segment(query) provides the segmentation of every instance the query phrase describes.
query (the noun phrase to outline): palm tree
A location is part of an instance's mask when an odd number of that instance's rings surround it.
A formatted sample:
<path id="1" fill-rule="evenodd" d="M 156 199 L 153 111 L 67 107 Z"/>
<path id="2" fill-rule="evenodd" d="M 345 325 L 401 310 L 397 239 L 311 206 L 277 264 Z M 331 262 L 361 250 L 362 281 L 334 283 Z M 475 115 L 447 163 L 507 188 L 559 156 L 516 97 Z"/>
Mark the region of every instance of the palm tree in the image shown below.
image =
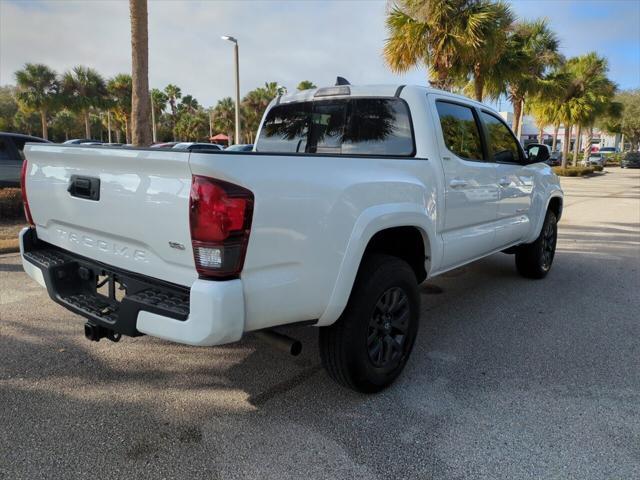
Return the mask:
<path id="1" fill-rule="evenodd" d="M 252 143 L 256 132 L 263 114 L 270 102 L 276 97 L 281 94 L 280 88 L 276 82 L 266 82 L 264 87 L 260 87 L 248 92 L 242 101 L 243 121 L 244 129 L 247 133 L 247 139 L 248 143 Z"/>
<path id="2" fill-rule="evenodd" d="M 456 62 L 458 75 L 464 77 L 468 76 L 468 65 L 472 66 L 471 71 L 473 95 L 476 100 L 480 101 L 484 99 L 487 82 L 495 82 L 505 77 L 501 61 L 510 47 L 509 36 L 515 17 L 510 7 L 502 2 L 479 2 L 475 13 L 481 28 L 481 40 L 475 44 L 471 44 L 462 51 L 465 58 L 461 58 L 462 62 Z"/>
<path id="3" fill-rule="evenodd" d="M 223 132 L 231 139 L 235 130 L 235 103 L 231 97 L 227 97 L 218 101 L 213 111 L 213 124 L 216 130 Z"/>
<path id="4" fill-rule="evenodd" d="M 551 95 L 553 89 L 558 86 L 552 82 L 545 83 L 545 76 L 551 67 L 559 65 L 562 59 L 558 52 L 559 42 L 556 35 L 548 26 L 546 20 L 537 20 L 532 22 L 521 22 L 516 24 L 508 49 L 515 53 L 515 68 L 510 71 L 508 83 L 508 96 L 512 103 L 514 112 L 514 119 L 513 128 L 519 138 L 521 137 L 522 119 L 526 97 L 539 93 Z"/>
<path id="5" fill-rule="evenodd" d="M 185 95 L 182 99 L 181 103 L 178 107 L 178 113 L 186 112 L 185 111 L 189 113 L 194 114 L 201 108 L 196 98 L 191 95 Z"/>
<path id="6" fill-rule="evenodd" d="M 150 115 L 150 105 L 148 71 L 148 23 L 147 0 L 130 0 L 131 39 L 132 55 L 132 109 L 131 120 L 132 142 L 134 146 L 149 146 L 152 142 Z"/>
<path id="7" fill-rule="evenodd" d="M 128 74 L 118 74 L 107 82 L 107 89 L 110 97 L 109 108 L 114 114 L 115 119 L 119 127 L 116 131 L 116 142 L 120 142 L 121 129 L 124 127 L 126 143 L 131 143 L 131 138 L 130 133 L 132 101 L 132 77 Z"/>
<path id="8" fill-rule="evenodd" d="M 165 87 L 164 91 L 168 98 L 168 102 L 170 106 L 171 112 L 171 129 L 173 130 L 177 123 L 177 102 L 182 96 L 181 89 L 177 86 L 173 84 L 170 84 Z M 174 135 L 174 141 L 176 138 Z"/>
<path id="9" fill-rule="evenodd" d="M 566 166 L 568 157 L 572 126 L 577 124 L 578 128 L 573 156 L 574 165 L 577 161 L 579 144 L 583 126 L 591 126 L 598 117 L 604 115 L 615 94 L 616 87 L 614 83 L 609 80 L 606 75 L 608 68 L 606 60 L 593 52 L 588 54 L 573 58 L 567 61 L 561 73 L 565 77 L 566 85 L 565 91 L 559 104 L 560 108 L 559 115 L 565 127 L 565 143 L 563 147 L 563 167 Z"/>
<path id="10" fill-rule="evenodd" d="M 47 114 L 55 107 L 58 97 L 59 86 L 56 73 L 44 64 L 37 64 L 27 63 L 22 70 L 15 71 L 15 76 L 18 88 L 17 95 L 17 99 L 23 106 L 33 110 L 39 111 L 42 129 L 42 137 L 48 140 L 48 135 Z"/>
<path id="11" fill-rule="evenodd" d="M 155 135 L 157 127 L 158 122 L 162 112 L 165 110 L 168 100 L 168 96 L 161 90 L 155 88 L 151 90 L 150 94 L 152 106 L 152 120 L 155 119 L 156 125 L 153 125 L 153 131 Z M 154 136 L 154 141 L 158 141 L 157 140 Z"/>
<path id="12" fill-rule="evenodd" d="M 59 132 L 64 132 L 65 141 L 69 139 L 71 131 L 72 132 L 78 128 L 78 119 L 74 113 L 69 110 L 65 109 L 56 113 L 52 121 L 52 126 Z"/>
<path id="13" fill-rule="evenodd" d="M 307 80 L 303 80 L 298 84 L 297 89 L 299 91 L 303 91 L 305 90 L 317 88 L 315 84 L 311 81 Z"/>
<path id="14" fill-rule="evenodd" d="M 86 138 L 91 138 L 91 133 L 89 113 L 91 109 L 104 107 L 107 102 L 108 93 L 104 79 L 97 71 L 91 68 L 80 66 L 76 66 L 72 70 L 65 73 L 62 79 L 62 95 L 65 103 L 71 110 L 80 114 L 84 120 Z"/>
<path id="15" fill-rule="evenodd" d="M 392 71 L 401 73 L 423 64 L 429 69 L 429 81 L 433 87 L 449 90 L 469 74 L 473 74 L 474 65 L 467 62 L 473 52 L 477 53 L 492 42 L 487 39 L 488 32 L 492 34 L 491 26 L 496 24 L 497 10 L 504 9 L 509 10 L 502 4 L 497 4 L 488 0 L 399 0 L 393 7 L 387 17 L 386 24 L 389 35 L 383 51 L 385 61 Z"/>
<path id="16" fill-rule="evenodd" d="M 171 110 L 173 116 L 175 117 L 177 110 L 177 102 L 182 96 L 181 90 L 177 85 L 170 84 L 165 87 L 164 92 L 167 96 L 168 100 Z"/>

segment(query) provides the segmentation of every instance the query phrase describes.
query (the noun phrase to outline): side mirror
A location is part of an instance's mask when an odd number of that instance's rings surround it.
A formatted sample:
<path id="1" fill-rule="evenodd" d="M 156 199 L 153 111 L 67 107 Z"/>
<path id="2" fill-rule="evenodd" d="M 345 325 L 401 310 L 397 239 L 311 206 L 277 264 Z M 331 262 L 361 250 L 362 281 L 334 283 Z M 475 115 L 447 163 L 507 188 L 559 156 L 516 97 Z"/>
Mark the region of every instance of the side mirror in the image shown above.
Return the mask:
<path id="1" fill-rule="evenodd" d="M 538 153 L 536 157 L 536 161 L 539 162 L 546 162 L 550 157 L 549 149 L 545 147 L 541 147 L 538 151 Z"/>

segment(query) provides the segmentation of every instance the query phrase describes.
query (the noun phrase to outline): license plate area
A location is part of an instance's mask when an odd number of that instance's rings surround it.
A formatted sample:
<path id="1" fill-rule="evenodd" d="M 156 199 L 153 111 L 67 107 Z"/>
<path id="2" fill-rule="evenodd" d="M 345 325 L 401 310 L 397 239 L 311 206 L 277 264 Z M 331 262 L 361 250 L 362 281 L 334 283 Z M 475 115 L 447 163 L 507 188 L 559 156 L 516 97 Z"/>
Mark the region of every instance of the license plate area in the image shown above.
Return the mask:
<path id="1" fill-rule="evenodd" d="M 125 335 L 133 336 L 140 335 L 136 328 L 137 316 L 141 310 L 182 321 L 187 320 L 190 309 L 190 293 L 188 288 L 172 284 L 108 266 L 59 248 L 37 239 L 33 229 L 24 236 L 24 259 L 41 269 L 49 295 L 53 300 L 96 324 Z"/>
<path id="2" fill-rule="evenodd" d="M 121 303 L 126 294 L 126 284 L 121 281 L 115 273 L 111 272 L 103 271 L 101 275 L 96 275 L 96 293 L 106 299 L 114 302 Z"/>

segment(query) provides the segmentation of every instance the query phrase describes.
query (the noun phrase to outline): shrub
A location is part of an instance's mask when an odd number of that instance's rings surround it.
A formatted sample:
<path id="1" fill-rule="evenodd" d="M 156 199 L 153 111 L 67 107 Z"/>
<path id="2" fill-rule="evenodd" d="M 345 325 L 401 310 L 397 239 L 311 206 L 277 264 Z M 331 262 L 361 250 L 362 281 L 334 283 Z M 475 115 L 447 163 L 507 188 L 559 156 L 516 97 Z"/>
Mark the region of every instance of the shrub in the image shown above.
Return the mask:
<path id="1" fill-rule="evenodd" d="M 600 165 L 595 165 L 590 168 L 593 168 L 595 172 L 600 172 L 604 170 L 604 167 Z"/>
<path id="2" fill-rule="evenodd" d="M 553 171 L 559 176 L 574 177 L 589 175 L 593 173 L 595 167 L 569 167 L 565 168 L 559 167 L 553 167 Z M 603 167 L 598 167 L 601 169 Z"/>
<path id="3" fill-rule="evenodd" d="M 615 153 L 606 157 L 606 165 L 620 165 L 621 160 L 624 155 L 620 153 Z"/>
<path id="4" fill-rule="evenodd" d="M 23 205 L 21 195 L 21 190 L 17 188 L 0 188 L 0 221 L 11 219 L 19 219 L 24 215 L 23 210 Z"/>

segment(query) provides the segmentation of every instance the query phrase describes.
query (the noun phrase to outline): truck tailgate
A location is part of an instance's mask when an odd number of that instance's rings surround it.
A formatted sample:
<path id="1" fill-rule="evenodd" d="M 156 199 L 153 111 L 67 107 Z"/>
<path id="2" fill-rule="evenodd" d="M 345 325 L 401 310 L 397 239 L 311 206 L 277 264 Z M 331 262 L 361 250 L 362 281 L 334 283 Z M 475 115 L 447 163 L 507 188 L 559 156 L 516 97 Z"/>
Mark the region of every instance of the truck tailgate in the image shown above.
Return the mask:
<path id="1" fill-rule="evenodd" d="M 108 265 L 189 287 L 197 277 L 192 253 L 189 223 L 189 196 L 191 181 L 188 153 L 162 149 L 132 150 L 123 148 L 85 147 L 39 144 L 30 144 L 24 149 L 27 162 L 26 188 L 30 208 L 39 238 L 54 245 Z M 70 186 L 79 180 L 81 188 L 99 178 L 99 198 L 89 198 L 81 191 L 79 196 Z"/>

